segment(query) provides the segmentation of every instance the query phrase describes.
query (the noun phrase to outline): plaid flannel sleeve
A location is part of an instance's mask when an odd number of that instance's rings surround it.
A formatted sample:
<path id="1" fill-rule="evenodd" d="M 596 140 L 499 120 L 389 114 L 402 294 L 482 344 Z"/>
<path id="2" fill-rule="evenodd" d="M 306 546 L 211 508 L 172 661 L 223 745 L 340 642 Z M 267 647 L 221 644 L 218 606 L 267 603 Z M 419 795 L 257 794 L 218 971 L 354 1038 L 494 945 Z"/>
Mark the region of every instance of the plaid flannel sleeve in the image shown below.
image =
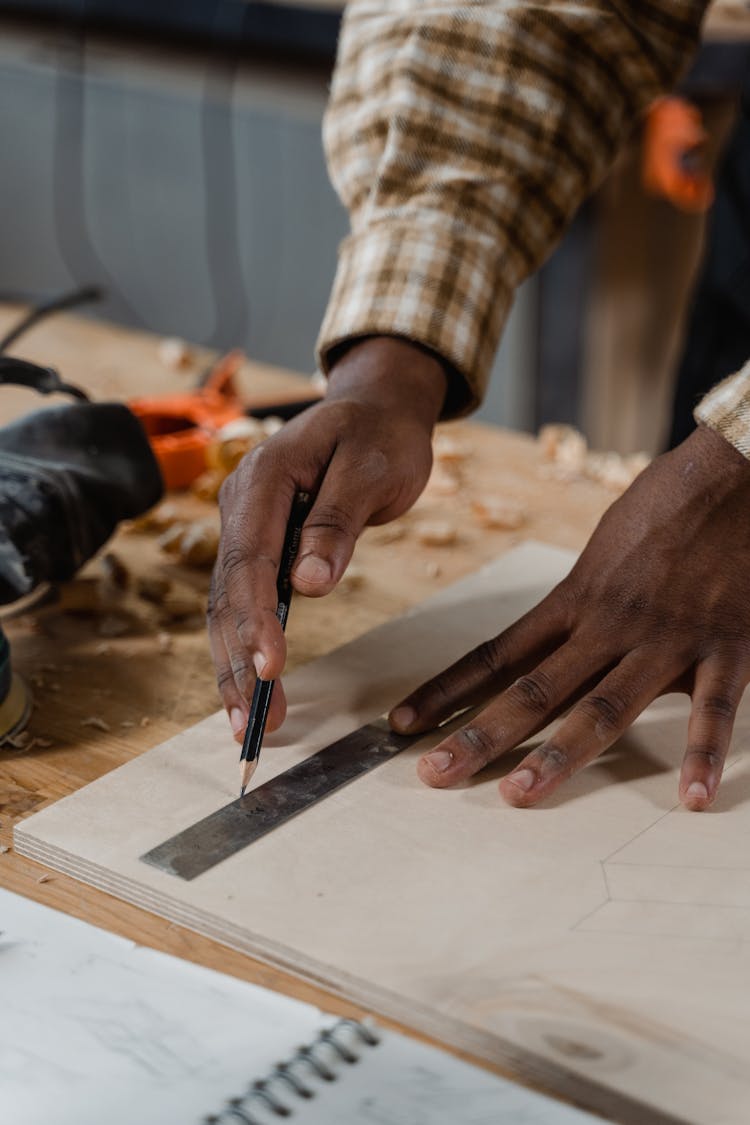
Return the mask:
<path id="1" fill-rule="evenodd" d="M 750 459 L 750 359 L 738 373 L 724 380 L 711 390 L 702 400 L 694 412 L 695 419 L 716 431 L 739 450 L 746 458 Z"/>
<path id="2" fill-rule="evenodd" d="M 450 413 L 466 412 L 480 402 L 515 287 L 544 260 L 580 204 L 600 180 L 644 108 L 676 81 L 697 43 L 705 3 L 694 0 L 494 0 L 483 1 L 351 0 L 346 11 L 323 136 L 333 183 L 351 216 L 351 232 L 340 247 L 337 274 L 317 345 L 323 371 L 338 345 L 371 334 L 404 336 L 439 354 L 460 377 Z"/>

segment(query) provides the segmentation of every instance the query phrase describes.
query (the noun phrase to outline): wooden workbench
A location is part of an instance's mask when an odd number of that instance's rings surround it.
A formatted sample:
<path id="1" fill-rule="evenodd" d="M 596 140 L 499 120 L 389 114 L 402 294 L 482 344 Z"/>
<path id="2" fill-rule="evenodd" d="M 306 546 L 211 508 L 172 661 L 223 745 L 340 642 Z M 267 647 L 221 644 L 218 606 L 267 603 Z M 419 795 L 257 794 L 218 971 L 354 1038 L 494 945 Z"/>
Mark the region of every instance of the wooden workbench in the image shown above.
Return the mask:
<path id="1" fill-rule="evenodd" d="M 81 581 L 64 598 L 2 621 L 11 642 L 15 669 L 34 686 L 35 708 L 29 727 L 32 737 L 50 741 L 44 748 L 0 751 L 0 843 L 10 847 L 14 822 L 69 793 L 215 711 L 219 706 L 203 621 L 199 618 L 170 628 L 172 651 L 162 651 L 153 621 L 133 617 L 122 635 L 103 637 L 100 617 L 71 613 Z M 382 529 L 367 530 L 355 554 L 361 581 L 322 600 L 297 600 L 289 629 L 289 665 L 300 664 L 370 629 L 529 537 L 564 547 L 581 548 L 614 493 L 590 481 L 563 482 L 546 477 L 539 448 L 531 438 L 467 422 L 443 427 L 470 450 L 460 494 L 426 497 L 404 520 L 408 532 L 400 541 L 382 544 Z M 142 943 L 345 1014 L 360 1014 L 357 1008 L 306 983 L 15 855 L 12 850 L 0 855 L 0 885 Z M 88 389 L 99 400 L 189 388 L 208 357 L 200 354 L 187 372 L 171 372 L 159 361 L 155 337 L 65 315 L 46 322 L 20 341 L 16 354 L 58 367 L 65 378 Z M 109 546 L 134 574 L 175 573 L 205 594 L 209 574 L 177 567 L 162 554 L 152 536 L 123 529 Z M 482 530 L 468 511 L 468 498 L 504 493 L 528 506 L 528 524 L 516 533 Z M 250 364 L 243 377 L 246 394 L 269 400 L 307 387 L 297 376 Z M 418 548 L 407 527 L 419 518 L 449 519 L 460 531 L 453 547 Z M 30 392 L 5 387 L 0 394 L 0 416 L 4 420 L 45 404 Z M 194 514 L 214 514 L 215 508 L 188 497 L 176 501 Z M 0 308 L 0 332 L 18 315 L 18 309 Z M 93 562 L 83 576 L 94 582 L 101 564 Z M 91 717 L 104 722 L 109 730 L 84 725 Z"/>

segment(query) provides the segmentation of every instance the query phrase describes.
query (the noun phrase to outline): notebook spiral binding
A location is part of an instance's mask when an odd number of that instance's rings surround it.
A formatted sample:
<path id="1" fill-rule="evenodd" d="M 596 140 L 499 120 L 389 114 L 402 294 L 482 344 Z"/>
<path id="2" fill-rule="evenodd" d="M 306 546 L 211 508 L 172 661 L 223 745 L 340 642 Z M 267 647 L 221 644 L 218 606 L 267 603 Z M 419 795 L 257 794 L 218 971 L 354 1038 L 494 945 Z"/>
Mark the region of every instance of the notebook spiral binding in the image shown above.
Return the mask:
<path id="1" fill-rule="evenodd" d="M 339 1064 L 354 1065 L 360 1060 L 363 1049 L 377 1046 L 381 1039 L 370 1022 L 351 1019 L 340 1019 L 331 1027 L 320 1032 L 314 1042 L 299 1048 L 292 1057 L 277 1064 L 265 1077 L 255 1080 L 243 1095 L 229 1099 L 221 1112 L 203 1118 L 202 1125 L 266 1125 L 269 1117 L 286 1118 L 293 1117 L 302 1100 L 314 1099 L 321 1082 L 336 1082 L 342 1073 Z M 288 1104 L 291 1096 L 295 1105 Z"/>

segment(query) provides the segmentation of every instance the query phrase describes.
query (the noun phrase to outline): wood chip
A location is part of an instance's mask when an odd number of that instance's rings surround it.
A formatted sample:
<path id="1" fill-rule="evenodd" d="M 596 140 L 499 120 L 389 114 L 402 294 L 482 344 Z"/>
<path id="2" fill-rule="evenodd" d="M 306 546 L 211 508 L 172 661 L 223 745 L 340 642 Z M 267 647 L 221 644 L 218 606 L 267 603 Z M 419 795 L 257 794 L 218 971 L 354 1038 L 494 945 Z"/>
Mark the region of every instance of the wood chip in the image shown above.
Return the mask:
<path id="1" fill-rule="evenodd" d="M 108 552 L 99 560 L 104 580 L 113 593 L 122 593 L 127 589 L 130 583 L 130 573 L 128 568 L 114 552 Z"/>
<path id="2" fill-rule="evenodd" d="M 52 881 L 52 876 L 47 874 L 46 874 L 39 877 L 36 881 L 39 884 L 44 884 Z"/>
<path id="3" fill-rule="evenodd" d="M 166 632 L 160 632 L 157 637 L 157 643 L 160 653 L 164 654 L 168 654 L 172 652 L 174 648 L 174 639 L 172 635 Z"/>
<path id="4" fill-rule="evenodd" d="M 159 537 L 157 541 L 157 545 L 162 551 L 170 555 L 177 556 L 179 555 L 182 539 L 189 526 L 186 521 L 177 521 L 166 529 Z"/>
<path id="5" fill-rule="evenodd" d="M 415 532 L 418 540 L 422 545 L 443 547 L 453 545 L 457 539 L 457 534 L 455 526 L 447 521 L 439 521 L 421 521 L 415 525 Z"/>
<path id="6" fill-rule="evenodd" d="M 144 728 L 149 727 L 151 719 L 147 716 L 143 716 L 140 721 L 140 727 Z"/>
<path id="7" fill-rule="evenodd" d="M 140 575 L 136 580 L 135 587 L 138 596 L 150 602 L 157 604 L 161 603 L 172 585 L 172 580 L 164 575 L 160 574 Z"/>
<path id="8" fill-rule="evenodd" d="M 218 523 L 206 521 L 201 521 L 189 525 L 182 539 L 178 553 L 179 561 L 186 565 L 201 568 L 212 567 L 217 557 L 220 538 L 220 529 Z"/>
<path id="9" fill-rule="evenodd" d="M 81 721 L 80 726 L 91 728 L 107 733 L 111 731 L 111 727 L 104 719 L 99 716 L 93 715 Z"/>
<path id="10" fill-rule="evenodd" d="M 449 463 L 459 463 L 467 459 L 470 453 L 468 447 L 454 438 L 446 434 L 438 434 L 433 441 L 433 449 L 434 455 L 438 461 Z"/>
<path id="11" fill-rule="evenodd" d="M 200 475 L 190 486 L 193 494 L 206 503 L 213 503 L 217 501 L 221 486 L 226 478 L 227 474 L 220 470 L 216 469 L 209 469 Z"/>
<path id="12" fill-rule="evenodd" d="M 282 429 L 284 425 L 284 420 L 280 417 L 274 416 L 270 416 L 262 419 L 262 424 L 265 436 L 269 437 L 274 435 Z"/>
<path id="13" fill-rule="evenodd" d="M 472 514 L 480 525 L 488 529 L 509 530 L 515 530 L 528 521 L 528 510 L 520 504 L 502 497 L 483 497 L 472 501 L 471 508 Z"/>
<path id="14" fill-rule="evenodd" d="M 193 361 L 193 354 L 191 348 L 183 339 L 176 337 L 168 337 L 161 340 L 157 347 L 157 355 L 161 363 L 166 367 L 172 370 L 182 370 L 190 367 Z"/>
<path id="15" fill-rule="evenodd" d="M 220 528 L 217 520 L 203 520 L 190 523 L 177 523 L 160 536 L 158 544 L 162 550 L 173 556 L 185 565 L 200 568 L 207 568 L 212 566 L 217 556 L 220 537 Z"/>
<path id="16" fill-rule="evenodd" d="M 539 430 L 538 441 L 544 458 L 569 471 L 582 473 L 585 467 L 587 452 L 587 443 L 585 437 L 573 427 L 565 425 L 545 425 Z"/>
<path id="17" fill-rule="evenodd" d="M 205 603 L 200 594 L 185 584 L 174 584 L 167 593 L 161 603 L 160 607 L 165 621 L 177 621 L 200 615 L 205 612 Z"/>
<path id="18" fill-rule="evenodd" d="M 429 562 L 425 565 L 424 572 L 427 578 L 434 579 L 439 577 L 442 573 L 442 569 L 438 563 L 434 560 Z"/>
<path id="19" fill-rule="evenodd" d="M 10 847 L 6 845 L 0 845 L 0 854 L 6 854 L 10 851 Z"/>
<path id="20" fill-rule="evenodd" d="M 180 514 L 174 502 L 168 501 L 158 505 L 131 523 L 129 529 L 134 532 L 158 533 L 163 531 L 181 519 Z"/>
<path id="21" fill-rule="evenodd" d="M 122 617 L 112 614 L 108 614 L 99 621 L 97 628 L 97 632 L 101 636 L 114 638 L 129 633 L 131 627 L 129 621 Z"/>
<path id="22" fill-rule="evenodd" d="M 457 494 L 460 490 L 461 484 L 459 479 L 455 472 L 449 471 L 437 462 L 433 467 L 425 489 L 426 495 L 449 496 Z"/>

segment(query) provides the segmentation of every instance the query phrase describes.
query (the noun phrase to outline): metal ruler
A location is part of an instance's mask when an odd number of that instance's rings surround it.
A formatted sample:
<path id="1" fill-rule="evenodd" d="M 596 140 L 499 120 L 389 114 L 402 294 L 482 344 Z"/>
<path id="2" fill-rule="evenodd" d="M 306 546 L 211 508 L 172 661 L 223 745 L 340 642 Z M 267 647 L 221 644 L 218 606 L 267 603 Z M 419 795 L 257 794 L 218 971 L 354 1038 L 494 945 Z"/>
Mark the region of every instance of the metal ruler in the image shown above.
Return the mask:
<path id="1" fill-rule="evenodd" d="M 392 733 L 385 719 L 378 719 L 345 736 L 200 821 L 193 824 L 140 857 L 145 862 L 165 872 L 189 881 L 204 873 L 358 777 L 369 772 L 424 737 L 424 733 L 405 736 Z"/>

